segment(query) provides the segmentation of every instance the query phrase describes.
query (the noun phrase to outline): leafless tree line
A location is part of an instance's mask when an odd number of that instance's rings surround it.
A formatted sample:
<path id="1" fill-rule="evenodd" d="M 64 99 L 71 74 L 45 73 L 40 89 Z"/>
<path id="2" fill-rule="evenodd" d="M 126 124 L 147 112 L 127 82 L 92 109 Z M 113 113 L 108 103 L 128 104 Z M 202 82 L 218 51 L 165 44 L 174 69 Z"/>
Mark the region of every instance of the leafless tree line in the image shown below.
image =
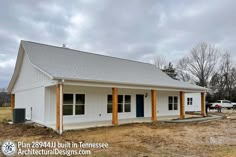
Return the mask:
<path id="1" fill-rule="evenodd" d="M 188 82 L 193 82 L 198 85 L 203 87 L 207 87 L 211 89 L 213 99 L 236 99 L 236 84 L 236 69 L 235 65 L 231 59 L 231 55 L 227 52 L 223 52 L 217 48 L 213 45 L 203 42 L 198 44 L 193 48 L 191 50 L 188 55 L 180 59 L 176 65 L 174 69 L 177 74 L 177 79 Z M 163 69 L 168 69 L 167 62 L 163 57 L 155 57 L 154 64 L 165 72 Z"/>
<path id="2" fill-rule="evenodd" d="M 10 97 L 9 93 L 6 92 L 8 91 L 4 88 L 0 88 L 0 107 L 10 105 Z"/>
<path id="3" fill-rule="evenodd" d="M 220 60 L 220 63 L 218 68 L 217 69 L 217 70 L 212 77 L 209 84 L 209 88 L 211 88 L 214 94 L 215 99 L 228 99 L 236 101 L 235 92 L 236 94 L 236 68 L 232 61 L 231 56 L 228 52 L 227 52 L 223 54 Z"/>

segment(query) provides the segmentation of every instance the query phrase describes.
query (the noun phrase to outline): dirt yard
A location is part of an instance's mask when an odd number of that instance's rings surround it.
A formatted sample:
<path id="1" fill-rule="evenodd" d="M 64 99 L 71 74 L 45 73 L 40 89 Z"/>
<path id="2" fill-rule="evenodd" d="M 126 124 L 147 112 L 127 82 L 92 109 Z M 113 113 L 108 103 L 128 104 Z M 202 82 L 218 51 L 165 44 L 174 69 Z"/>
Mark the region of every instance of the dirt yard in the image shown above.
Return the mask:
<path id="1" fill-rule="evenodd" d="M 4 122 L 0 123 L 0 142 L 8 139 L 16 141 L 70 141 L 77 142 L 81 141 L 88 142 L 107 142 L 110 148 L 101 150 L 100 149 L 92 150 L 92 156 L 131 156 L 150 157 L 154 156 L 167 157 L 189 156 L 194 157 L 236 157 L 236 111 L 224 111 L 228 113 L 220 113 L 226 117 L 222 120 L 205 122 L 178 124 L 168 123 L 159 123 L 161 122 L 154 123 L 132 124 L 113 127 L 108 127 L 89 129 L 77 131 L 69 131 L 60 136 L 50 129 L 45 128 L 32 125 L 11 125 Z M 1 113 L 1 119 L 6 119 L 2 117 L 2 110 Z"/>

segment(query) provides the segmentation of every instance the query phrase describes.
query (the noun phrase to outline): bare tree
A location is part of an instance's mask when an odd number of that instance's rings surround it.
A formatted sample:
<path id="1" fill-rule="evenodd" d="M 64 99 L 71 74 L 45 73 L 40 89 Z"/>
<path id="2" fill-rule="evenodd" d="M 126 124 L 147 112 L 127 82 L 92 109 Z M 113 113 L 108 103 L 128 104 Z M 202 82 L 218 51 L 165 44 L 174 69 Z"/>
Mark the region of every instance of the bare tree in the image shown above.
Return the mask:
<path id="1" fill-rule="evenodd" d="M 0 106 L 7 105 L 5 104 L 10 104 L 10 95 L 7 93 L 5 88 L 0 88 Z"/>
<path id="2" fill-rule="evenodd" d="M 178 80 L 177 75 L 177 71 L 173 64 L 170 61 L 167 65 L 167 63 L 166 59 L 162 56 L 158 55 L 160 56 L 156 56 L 153 60 L 153 64 L 158 68 L 168 75 L 170 77 L 176 80 Z"/>
<path id="3" fill-rule="evenodd" d="M 159 56 L 154 57 L 153 62 L 153 63 L 156 67 L 160 69 L 164 69 L 164 68 L 167 64 L 167 63 L 166 59 L 162 56 L 159 55 Z"/>
<path id="4" fill-rule="evenodd" d="M 222 75 L 221 76 L 220 72 L 216 72 L 212 77 L 209 86 L 210 84 L 210 87 L 213 93 L 212 92 L 213 101 L 215 101 L 221 99 L 225 99 L 225 94 L 224 89 L 225 91 L 224 85 L 224 81 Z"/>
<path id="5" fill-rule="evenodd" d="M 172 63 L 170 61 L 168 65 L 169 66 L 165 66 L 164 69 L 161 69 L 162 71 L 172 78 L 176 80 L 178 80 L 177 76 L 177 72 Z"/>
<path id="6" fill-rule="evenodd" d="M 187 58 L 183 58 L 181 59 L 180 59 L 177 65 L 177 73 L 178 73 L 177 75 L 178 79 L 183 81 L 186 82 L 190 82 L 192 80 L 190 75 L 188 71 L 185 69 L 187 69 L 187 65 L 188 61 L 187 63 Z"/>
<path id="7" fill-rule="evenodd" d="M 191 76 L 188 74 L 189 73 L 182 70 L 178 70 L 177 77 L 179 80 L 186 82 L 191 82 Z"/>
<path id="8" fill-rule="evenodd" d="M 231 100 L 236 98 L 234 93 L 233 95 L 234 90 L 235 92 L 236 82 L 236 69 L 235 65 L 233 65 L 230 54 L 226 52 L 226 53 L 221 56 L 221 58 L 219 68 L 216 73 L 215 73 L 211 79 L 210 86 L 214 93 L 215 100 L 220 99 L 227 99 Z"/>
<path id="9" fill-rule="evenodd" d="M 224 86 L 223 86 L 225 89 L 226 97 L 229 99 L 231 99 L 231 95 L 232 91 L 235 86 L 236 80 L 235 81 L 236 74 L 234 65 L 232 63 L 231 57 L 229 53 L 226 52 L 222 57 L 220 69 L 222 77 L 224 84 Z"/>
<path id="10" fill-rule="evenodd" d="M 196 83 L 197 84 L 201 86 L 206 87 L 209 81 L 209 80 L 214 73 L 215 68 L 216 64 L 217 64 L 219 51 L 213 46 L 215 45 L 208 45 L 208 44 L 204 42 L 197 45 L 197 46 L 192 49 L 189 55 L 181 59 L 178 64 L 178 69 L 184 71 L 186 71 L 187 74 L 191 76 L 191 77 Z"/>

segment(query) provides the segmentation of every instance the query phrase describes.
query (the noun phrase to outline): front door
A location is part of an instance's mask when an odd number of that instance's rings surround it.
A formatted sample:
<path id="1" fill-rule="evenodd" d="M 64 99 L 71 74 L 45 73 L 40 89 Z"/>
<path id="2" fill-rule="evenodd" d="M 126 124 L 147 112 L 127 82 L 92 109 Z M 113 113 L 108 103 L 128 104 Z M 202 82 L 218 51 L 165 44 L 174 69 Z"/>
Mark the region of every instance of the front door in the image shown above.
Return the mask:
<path id="1" fill-rule="evenodd" d="M 136 117 L 144 117 L 144 95 L 136 95 Z"/>

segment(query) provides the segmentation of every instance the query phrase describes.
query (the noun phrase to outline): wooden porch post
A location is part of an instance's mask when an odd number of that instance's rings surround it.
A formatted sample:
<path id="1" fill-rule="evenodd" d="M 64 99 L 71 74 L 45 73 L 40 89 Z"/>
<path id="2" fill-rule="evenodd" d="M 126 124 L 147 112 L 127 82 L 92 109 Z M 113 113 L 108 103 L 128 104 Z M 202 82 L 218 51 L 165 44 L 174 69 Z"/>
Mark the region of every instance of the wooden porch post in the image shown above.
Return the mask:
<path id="1" fill-rule="evenodd" d="M 185 118 L 185 101 L 183 100 L 185 100 L 184 96 L 184 92 L 180 91 L 180 118 L 183 119 Z"/>
<path id="2" fill-rule="evenodd" d="M 202 116 L 206 116 L 205 107 L 205 94 L 203 91 L 201 94 L 201 112 Z"/>
<path id="3" fill-rule="evenodd" d="M 151 90 L 151 95 L 152 99 L 151 97 L 152 103 L 152 120 L 154 123 L 157 119 L 156 114 L 156 96 L 157 98 L 156 90 Z"/>
<path id="4" fill-rule="evenodd" d="M 12 112 L 15 107 L 15 94 L 11 94 L 11 106 Z"/>
<path id="5" fill-rule="evenodd" d="M 60 120 L 61 122 L 61 113 L 60 115 L 61 111 L 60 112 L 61 109 L 61 104 L 60 106 L 61 102 L 60 104 L 61 100 L 61 91 L 60 93 L 61 89 L 61 85 L 59 84 L 57 84 L 56 87 L 56 130 L 59 131 L 60 131 L 61 125 Z"/>
<path id="6" fill-rule="evenodd" d="M 118 89 L 116 88 L 112 88 L 112 124 L 117 125 L 118 123 Z"/>

